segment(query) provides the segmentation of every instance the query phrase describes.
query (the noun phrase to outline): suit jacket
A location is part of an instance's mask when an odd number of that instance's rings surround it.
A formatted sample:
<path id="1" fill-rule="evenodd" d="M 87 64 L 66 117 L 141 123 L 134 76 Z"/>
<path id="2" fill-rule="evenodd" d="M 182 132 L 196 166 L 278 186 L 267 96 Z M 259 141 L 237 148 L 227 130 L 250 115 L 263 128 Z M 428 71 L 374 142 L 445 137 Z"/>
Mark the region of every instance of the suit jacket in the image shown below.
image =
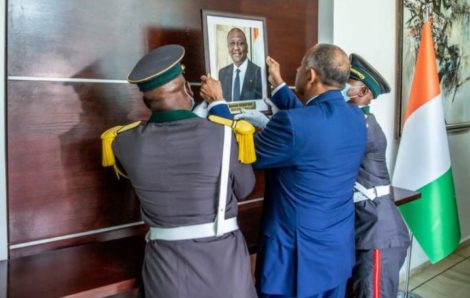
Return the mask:
<path id="1" fill-rule="evenodd" d="M 265 129 L 255 135 L 257 160 L 254 167 L 267 169 L 262 231 L 257 262 L 256 278 L 258 290 L 265 294 L 303 297 L 315 295 L 344 283 L 350 277 L 355 260 L 353 188 L 365 150 L 366 142 L 366 133 L 365 120 L 361 111 L 356 107 L 345 103 L 340 91 L 330 91 L 320 95 L 304 107 L 286 85 L 271 97 L 273 102 L 283 110 L 273 115 Z"/>
<path id="2" fill-rule="evenodd" d="M 262 99 L 262 91 L 261 72 L 261 68 L 248 60 L 248 64 L 242 87 L 240 96 L 240 100 Z M 219 70 L 219 79 L 221 83 L 225 100 L 232 101 L 232 92 L 233 70 L 233 64 L 231 64 Z"/>
<path id="3" fill-rule="evenodd" d="M 223 144 L 223 126 L 215 124 L 188 111 L 174 111 L 153 114 L 149 122 L 130 130 L 119 133 L 113 144 L 115 155 L 127 173 L 140 201 L 143 221 L 151 227 L 174 227 L 213 222 L 216 216 Z M 143 272 L 146 296 L 151 297 L 193 297 L 195 292 L 200 297 L 257 297 L 251 278 L 249 256 L 243 236 L 239 230 L 221 236 L 191 240 L 170 241 L 156 240 L 147 243 Z M 238 149 L 234 136 L 232 145 L 226 211 L 226 219 L 236 216 L 238 212 L 237 198 L 246 197 L 253 188 L 255 180 L 251 166 L 241 164 L 238 160 Z"/>

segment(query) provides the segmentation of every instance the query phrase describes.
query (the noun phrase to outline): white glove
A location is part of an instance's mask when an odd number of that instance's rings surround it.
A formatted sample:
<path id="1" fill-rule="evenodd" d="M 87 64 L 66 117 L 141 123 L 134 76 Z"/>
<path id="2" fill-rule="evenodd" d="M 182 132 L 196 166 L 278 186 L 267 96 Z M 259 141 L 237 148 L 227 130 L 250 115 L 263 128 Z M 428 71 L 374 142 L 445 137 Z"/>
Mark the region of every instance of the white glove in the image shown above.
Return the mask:
<path id="1" fill-rule="evenodd" d="M 208 114 L 208 106 L 207 102 L 204 101 L 195 107 L 194 108 L 192 112 L 199 116 L 201 118 L 207 118 Z"/>
<path id="2" fill-rule="evenodd" d="M 273 115 L 277 113 L 280 109 L 269 99 L 266 99 L 264 100 L 267 105 L 271 108 L 272 114 Z"/>
<path id="3" fill-rule="evenodd" d="M 264 129 L 269 121 L 269 118 L 262 113 L 256 110 L 249 110 L 241 109 L 241 113 L 234 116 L 235 121 L 236 120 L 243 119 L 249 122 L 254 125 L 254 126 L 259 128 Z"/>

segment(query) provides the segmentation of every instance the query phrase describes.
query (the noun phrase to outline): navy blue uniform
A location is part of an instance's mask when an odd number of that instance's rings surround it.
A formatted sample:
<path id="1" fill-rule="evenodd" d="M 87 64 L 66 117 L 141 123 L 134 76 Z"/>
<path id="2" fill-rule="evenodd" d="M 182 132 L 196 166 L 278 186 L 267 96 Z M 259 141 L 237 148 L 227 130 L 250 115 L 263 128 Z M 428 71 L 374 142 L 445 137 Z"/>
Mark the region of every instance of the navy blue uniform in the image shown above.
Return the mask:
<path id="1" fill-rule="evenodd" d="M 355 203 L 356 211 L 356 263 L 351 281 L 352 297 L 375 297 L 373 292 L 378 290 L 380 297 L 397 297 L 399 278 L 399 272 L 406 256 L 406 251 L 410 243 L 410 238 L 405 224 L 395 205 L 392 195 L 388 194 L 371 200 L 365 200 Z M 386 161 L 386 152 L 387 142 L 384 134 L 373 114 L 366 114 L 367 132 L 367 149 L 365 157 L 361 164 L 357 181 L 367 189 L 379 186 L 389 185 L 390 181 Z"/>

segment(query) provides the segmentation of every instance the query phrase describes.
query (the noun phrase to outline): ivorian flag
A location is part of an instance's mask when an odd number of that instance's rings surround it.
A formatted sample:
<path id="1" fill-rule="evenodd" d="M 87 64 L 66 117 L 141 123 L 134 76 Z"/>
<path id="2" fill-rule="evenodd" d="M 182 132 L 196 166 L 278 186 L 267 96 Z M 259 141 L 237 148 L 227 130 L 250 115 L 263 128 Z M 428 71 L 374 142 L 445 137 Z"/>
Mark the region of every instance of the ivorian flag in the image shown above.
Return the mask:
<path id="1" fill-rule="evenodd" d="M 432 263 L 437 262 L 449 255 L 458 245 L 460 240 L 460 230 L 449 150 L 444 118 L 443 108 L 436 61 L 432 37 L 431 22 L 427 21 L 423 26 L 421 40 L 408 104 L 392 182 L 394 186 L 421 192 L 422 198 L 400 207 L 400 211 L 412 232 Z"/>

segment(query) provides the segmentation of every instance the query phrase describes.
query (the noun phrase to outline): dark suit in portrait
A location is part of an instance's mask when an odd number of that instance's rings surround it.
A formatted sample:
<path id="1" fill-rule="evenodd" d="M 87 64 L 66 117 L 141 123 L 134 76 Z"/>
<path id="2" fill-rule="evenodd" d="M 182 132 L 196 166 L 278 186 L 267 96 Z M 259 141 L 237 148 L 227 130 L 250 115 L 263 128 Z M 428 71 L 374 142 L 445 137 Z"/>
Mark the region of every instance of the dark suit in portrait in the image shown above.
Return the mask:
<path id="1" fill-rule="evenodd" d="M 261 68 L 249 60 L 247 59 L 248 63 L 244 79 L 243 79 L 241 92 L 240 95 L 240 100 L 261 99 L 262 97 Z M 234 69 L 233 71 L 234 64 L 231 64 L 219 70 L 219 79 L 222 86 L 224 99 L 228 101 L 233 101 L 233 88 L 232 86 Z"/>

